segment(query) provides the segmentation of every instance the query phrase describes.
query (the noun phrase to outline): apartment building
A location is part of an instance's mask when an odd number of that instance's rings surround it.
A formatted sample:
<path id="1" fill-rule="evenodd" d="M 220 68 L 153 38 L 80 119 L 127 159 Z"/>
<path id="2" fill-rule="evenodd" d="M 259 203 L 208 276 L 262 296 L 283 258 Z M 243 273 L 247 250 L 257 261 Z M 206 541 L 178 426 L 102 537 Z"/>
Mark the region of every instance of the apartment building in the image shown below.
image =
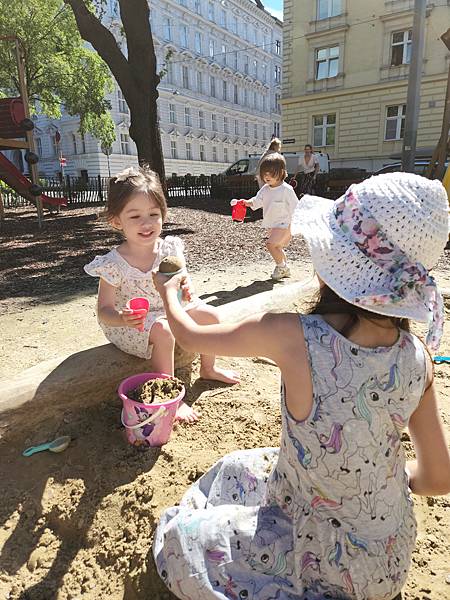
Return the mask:
<path id="1" fill-rule="evenodd" d="M 251 153 L 260 152 L 270 140 L 273 133 L 280 135 L 281 109 L 282 23 L 265 10 L 258 8 L 253 0 L 153 0 L 151 4 L 151 23 L 159 69 L 166 72 L 159 86 L 158 110 L 166 174 L 208 174 L 221 172 L 231 163 Z M 52 176 L 60 172 L 55 134 L 58 129 L 61 136 L 59 148 L 67 161 L 65 174 L 89 176 L 108 175 L 108 169 L 113 173 L 137 162 L 136 146 L 129 136 L 130 114 L 121 90 L 117 87 L 109 99 L 112 105 L 111 114 L 116 126 L 116 138 L 109 158 L 102 151 L 99 142 L 90 135 L 79 136 L 79 119 L 65 115 L 58 122 L 40 115 L 36 122 L 37 147 L 41 157 L 39 165 L 42 172 Z M 121 35 L 120 16 L 117 0 L 109 0 L 104 19 L 119 41 Z M 126 43 L 122 40 L 122 46 L 126 51 Z"/>
<path id="2" fill-rule="evenodd" d="M 415 0 L 284 0 L 284 47 L 282 115 L 283 135 L 291 150 L 301 150 L 305 143 L 312 143 L 316 149 L 328 153 L 333 166 L 359 167 L 375 170 L 392 161 L 392 157 L 401 153 L 404 128 Z M 418 149 L 430 149 L 436 145 L 440 134 L 444 109 L 446 83 L 450 65 L 450 53 L 439 38 L 450 25 L 450 2 L 446 0 L 432 0 L 427 3 L 425 30 L 425 47 L 422 71 L 420 114 L 417 145 Z"/>

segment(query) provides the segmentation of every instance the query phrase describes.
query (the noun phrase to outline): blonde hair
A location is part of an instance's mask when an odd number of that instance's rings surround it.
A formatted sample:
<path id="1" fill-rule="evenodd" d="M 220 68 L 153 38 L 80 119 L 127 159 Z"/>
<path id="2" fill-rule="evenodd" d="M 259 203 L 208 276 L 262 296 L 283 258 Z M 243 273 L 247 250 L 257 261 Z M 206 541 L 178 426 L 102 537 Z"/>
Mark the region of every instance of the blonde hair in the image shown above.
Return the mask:
<path id="1" fill-rule="evenodd" d="M 167 204 L 163 189 L 158 174 L 152 170 L 147 165 L 137 167 L 132 167 L 125 169 L 109 180 L 107 204 L 105 210 L 105 217 L 110 222 L 114 217 L 118 217 L 134 194 L 142 193 L 154 199 L 161 211 L 163 222 L 167 213 Z"/>
<path id="2" fill-rule="evenodd" d="M 262 180 L 265 174 L 267 174 L 281 181 L 285 179 L 287 175 L 286 168 L 286 162 L 284 157 L 280 154 L 276 152 L 272 152 L 263 158 L 259 166 L 259 176 Z"/>
<path id="3" fill-rule="evenodd" d="M 266 152 L 274 152 L 279 153 L 281 150 L 281 140 L 277 138 L 273 138 L 267 148 Z"/>

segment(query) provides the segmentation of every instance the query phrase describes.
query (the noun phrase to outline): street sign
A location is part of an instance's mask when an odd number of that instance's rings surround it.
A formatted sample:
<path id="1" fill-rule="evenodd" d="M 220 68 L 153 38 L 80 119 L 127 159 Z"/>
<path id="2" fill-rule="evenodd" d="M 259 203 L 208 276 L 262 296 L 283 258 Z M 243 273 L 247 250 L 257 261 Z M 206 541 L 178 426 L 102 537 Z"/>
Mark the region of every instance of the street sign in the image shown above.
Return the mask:
<path id="1" fill-rule="evenodd" d="M 59 159 L 59 163 L 61 167 L 65 167 L 67 164 L 67 159 L 64 157 L 60 157 Z"/>
<path id="2" fill-rule="evenodd" d="M 284 144 L 291 144 L 295 143 L 295 138 L 285 138 L 287 139 L 283 139 L 282 142 Z"/>

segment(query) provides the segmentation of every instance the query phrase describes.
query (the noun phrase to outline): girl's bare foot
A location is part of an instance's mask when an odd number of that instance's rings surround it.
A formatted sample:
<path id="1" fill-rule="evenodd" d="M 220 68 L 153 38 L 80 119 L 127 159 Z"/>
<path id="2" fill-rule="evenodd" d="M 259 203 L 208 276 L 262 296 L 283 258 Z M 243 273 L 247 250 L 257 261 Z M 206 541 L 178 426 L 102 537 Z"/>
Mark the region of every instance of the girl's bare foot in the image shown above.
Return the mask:
<path id="1" fill-rule="evenodd" d="M 193 423 L 199 420 L 200 414 L 196 412 L 193 408 L 189 406 L 182 401 L 178 404 L 178 408 L 175 416 L 175 420 L 182 421 L 188 423 Z"/>
<path id="2" fill-rule="evenodd" d="M 225 383 L 231 384 L 235 384 L 240 383 L 240 374 L 236 371 L 227 369 L 223 369 L 215 365 L 207 368 L 202 367 L 200 370 L 200 377 L 204 379 L 219 381 Z"/>

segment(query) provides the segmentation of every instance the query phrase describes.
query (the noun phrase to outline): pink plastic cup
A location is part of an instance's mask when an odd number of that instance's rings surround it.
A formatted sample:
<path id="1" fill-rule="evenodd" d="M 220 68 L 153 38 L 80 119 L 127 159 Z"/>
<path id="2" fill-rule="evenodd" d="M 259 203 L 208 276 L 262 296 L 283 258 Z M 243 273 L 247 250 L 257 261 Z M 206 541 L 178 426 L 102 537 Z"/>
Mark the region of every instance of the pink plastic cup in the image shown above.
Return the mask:
<path id="1" fill-rule="evenodd" d="M 236 204 L 233 205 L 232 210 L 232 219 L 233 221 L 242 222 L 244 221 L 246 214 L 247 208 L 244 201 L 243 200 L 239 200 Z"/>
<path id="2" fill-rule="evenodd" d="M 159 404 L 144 404 L 128 398 L 127 393 L 147 381 L 158 378 L 168 379 L 172 376 L 162 373 L 141 373 L 130 377 L 122 381 L 118 389 L 118 394 L 123 404 L 121 419 L 126 431 L 127 439 L 132 446 L 143 448 L 164 445 L 169 441 L 177 409 L 186 392 L 184 386 L 178 397 Z"/>
<path id="3" fill-rule="evenodd" d="M 149 310 L 149 302 L 147 298 L 141 297 L 136 297 L 131 299 L 126 303 L 126 307 L 131 310 L 132 310 L 132 314 L 140 315 L 141 314 L 146 316 Z M 144 322 L 137 330 L 141 332 L 144 331 Z"/>

